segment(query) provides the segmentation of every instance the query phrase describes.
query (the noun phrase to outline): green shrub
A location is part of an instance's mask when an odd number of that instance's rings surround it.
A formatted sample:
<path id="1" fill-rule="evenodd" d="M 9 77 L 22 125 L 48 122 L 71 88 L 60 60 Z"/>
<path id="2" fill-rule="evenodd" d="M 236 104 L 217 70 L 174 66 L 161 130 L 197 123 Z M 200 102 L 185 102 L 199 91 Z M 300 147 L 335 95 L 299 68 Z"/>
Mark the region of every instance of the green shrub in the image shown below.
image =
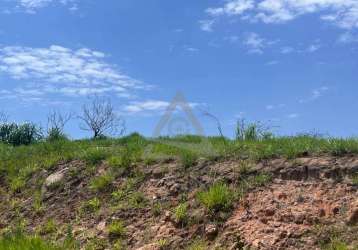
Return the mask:
<path id="1" fill-rule="evenodd" d="M 112 173 L 104 173 L 106 174 L 96 177 L 91 181 L 90 186 L 91 189 L 96 192 L 102 192 L 107 191 L 111 188 L 114 177 L 110 174 Z"/>
<path id="2" fill-rule="evenodd" d="M 175 221 L 183 226 L 184 225 L 188 222 L 188 217 L 189 219 L 188 212 L 188 205 L 186 203 L 182 203 L 178 205 L 174 210 Z"/>
<path id="3" fill-rule="evenodd" d="M 1 142 L 13 145 L 13 146 L 28 145 L 38 141 L 42 139 L 42 133 L 40 128 L 36 125 L 32 123 L 25 123 L 21 124 L 13 123 L 3 123 L 5 124 L 0 124 L 0 142 Z"/>
<path id="4" fill-rule="evenodd" d="M 232 205 L 234 197 L 233 193 L 227 185 L 223 183 L 219 182 L 218 182 L 214 184 L 214 185 L 210 187 L 208 191 L 204 192 L 199 192 L 198 194 L 198 198 L 201 203 L 211 212 L 215 212 L 229 209 Z"/>
<path id="5" fill-rule="evenodd" d="M 110 237 L 113 238 L 119 238 L 124 236 L 126 232 L 125 226 L 123 225 L 122 221 L 118 220 L 116 220 L 112 222 L 108 225 L 108 232 Z"/>

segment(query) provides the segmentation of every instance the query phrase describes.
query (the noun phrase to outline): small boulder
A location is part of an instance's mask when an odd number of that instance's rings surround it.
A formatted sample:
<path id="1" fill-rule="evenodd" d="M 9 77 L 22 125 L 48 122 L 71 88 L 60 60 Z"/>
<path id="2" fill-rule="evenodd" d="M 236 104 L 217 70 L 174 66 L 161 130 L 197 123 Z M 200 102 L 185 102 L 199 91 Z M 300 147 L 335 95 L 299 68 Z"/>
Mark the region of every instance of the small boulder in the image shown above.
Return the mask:
<path id="1" fill-rule="evenodd" d="M 68 169 L 69 168 L 66 168 L 59 171 L 48 176 L 45 181 L 45 186 L 48 188 L 59 183 L 64 179 L 65 173 Z"/>
<path id="2" fill-rule="evenodd" d="M 208 239 L 212 239 L 215 238 L 218 232 L 218 227 L 214 224 L 209 224 L 205 226 L 205 234 Z"/>

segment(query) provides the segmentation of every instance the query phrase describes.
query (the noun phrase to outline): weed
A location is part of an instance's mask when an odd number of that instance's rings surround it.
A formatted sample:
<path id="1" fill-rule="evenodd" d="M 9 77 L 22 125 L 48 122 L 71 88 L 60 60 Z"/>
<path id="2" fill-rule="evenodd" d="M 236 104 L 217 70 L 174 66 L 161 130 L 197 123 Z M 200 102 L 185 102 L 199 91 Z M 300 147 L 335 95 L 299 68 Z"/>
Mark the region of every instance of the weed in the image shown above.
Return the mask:
<path id="1" fill-rule="evenodd" d="M 207 243 L 204 241 L 200 239 L 198 239 L 194 241 L 185 249 L 188 250 L 206 250 L 207 248 Z"/>
<path id="2" fill-rule="evenodd" d="M 227 185 L 223 183 L 219 182 L 218 182 L 214 184 L 214 185 L 210 187 L 208 191 L 204 192 L 199 192 L 198 194 L 198 198 L 201 203 L 212 213 L 214 213 L 220 211 L 229 209 L 232 205 L 234 196 L 233 193 Z"/>
<path id="3" fill-rule="evenodd" d="M 3 236 L 0 240 L 0 249 L 7 250 L 40 250 L 65 250 L 65 248 L 61 248 L 59 247 L 44 241 L 40 238 L 37 236 L 26 236 L 19 232 L 17 232 L 12 234 Z"/>
<path id="4" fill-rule="evenodd" d="M 88 164 L 93 165 L 97 165 L 100 163 L 104 160 L 105 160 L 108 155 L 108 154 L 104 149 L 96 147 L 97 148 L 90 148 L 86 150 L 84 155 L 83 158 Z"/>
<path id="5" fill-rule="evenodd" d="M 43 204 L 42 201 L 41 192 L 39 191 L 35 193 L 33 199 L 33 205 L 34 211 L 38 214 L 43 212 L 44 210 Z"/>
<path id="6" fill-rule="evenodd" d="M 352 176 L 352 182 L 354 185 L 358 185 L 358 174 L 356 174 Z"/>
<path id="7" fill-rule="evenodd" d="M 129 199 L 128 202 L 130 207 L 135 208 L 140 208 L 144 207 L 147 201 L 143 193 L 141 192 L 134 192 L 129 195 Z"/>
<path id="8" fill-rule="evenodd" d="M 174 213 L 175 221 L 183 226 L 188 222 L 188 217 L 189 219 L 188 212 L 188 205 L 185 203 L 181 203 L 174 209 Z"/>
<path id="9" fill-rule="evenodd" d="M 197 156 L 197 155 L 192 152 L 188 151 L 182 151 L 180 155 L 180 160 L 181 164 L 185 170 L 195 165 L 198 157 Z"/>
<path id="10" fill-rule="evenodd" d="M 114 178 L 110 172 L 108 172 L 100 176 L 96 177 L 92 180 L 90 185 L 90 189 L 96 192 L 102 192 L 107 191 L 111 188 Z"/>
<path id="11" fill-rule="evenodd" d="M 86 201 L 82 207 L 83 210 L 88 212 L 92 212 L 91 213 L 99 211 L 101 205 L 100 200 L 96 197 L 92 199 L 87 201 L 87 203 Z"/>
<path id="12" fill-rule="evenodd" d="M 169 245 L 167 240 L 165 239 L 159 239 L 156 244 L 157 244 L 157 245 L 160 250 L 164 250 L 168 248 L 168 244 Z"/>
<path id="13" fill-rule="evenodd" d="M 50 220 L 47 220 L 45 224 L 42 225 L 39 231 L 40 234 L 43 235 L 51 234 L 55 232 L 56 232 L 57 227 L 55 221 L 52 219 L 48 219 Z"/>
<path id="14" fill-rule="evenodd" d="M 120 238 L 124 236 L 126 232 L 126 230 L 123 223 L 119 220 L 114 220 L 116 221 L 112 221 L 108 226 L 108 232 L 110 237 L 113 238 Z"/>
<path id="15" fill-rule="evenodd" d="M 157 216 L 161 215 L 162 211 L 162 206 L 159 202 L 155 202 L 152 206 L 152 212 L 155 217 L 159 217 Z"/>

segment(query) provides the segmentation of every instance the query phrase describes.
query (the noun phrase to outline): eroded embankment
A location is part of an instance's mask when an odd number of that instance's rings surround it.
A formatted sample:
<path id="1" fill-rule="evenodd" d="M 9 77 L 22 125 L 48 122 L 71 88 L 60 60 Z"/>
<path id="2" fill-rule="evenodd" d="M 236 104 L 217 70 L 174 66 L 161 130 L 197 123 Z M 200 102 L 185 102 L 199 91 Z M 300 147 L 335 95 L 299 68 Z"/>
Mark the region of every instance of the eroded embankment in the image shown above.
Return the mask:
<path id="1" fill-rule="evenodd" d="M 43 236 L 60 242 L 68 236 L 69 232 L 82 248 L 91 246 L 95 249 L 114 249 L 120 246 L 129 249 L 184 249 L 194 242 L 198 246 L 204 247 L 192 249 L 240 249 L 245 246 L 255 249 L 318 249 L 322 246 L 342 242 L 353 249 L 358 240 L 358 186 L 354 177 L 358 172 L 358 157 L 343 157 L 339 158 L 324 156 L 286 160 L 280 159 L 263 161 L 255 164 L 235 160 L 216 162 L 201 160 L 194 166 L 185 169 L 176 161 L 161 162 L 150 165 L 138 165 L 123 171 L 102 190 L 94 190 L 90 186 L 96 176 L 104 176 L 110 168 L 104 163 L 95 168 L 90 168 L 80 161 L 73 161 L 57 165 L 50 170 L 35 174 L 27 185 L 28 189 L 20 193 L 11 194 L 4 188 L 2 192 L 0 210 L 0 226 L 2 230 L 8 229 L 24 218 L 26 230 L 31 233 L 36 232 Z M 226 183 L 234 195 L 232 204 L 224 209 L 215 209 L 211 211 L 198 200 L 198 192 L 206 190 L 216 182 Z M 123 221 L 123 230 L 115 235 L 111 229 L 114 221 Z M 185 204 L 185 222 L 178 218 L 178 209 L 179 204 Z M 254 182 L 248 181 L 262 173 L 273 178 L 269 181 L 260 177 Z M 48 226 L 50 220 L 56 228 Z"/>

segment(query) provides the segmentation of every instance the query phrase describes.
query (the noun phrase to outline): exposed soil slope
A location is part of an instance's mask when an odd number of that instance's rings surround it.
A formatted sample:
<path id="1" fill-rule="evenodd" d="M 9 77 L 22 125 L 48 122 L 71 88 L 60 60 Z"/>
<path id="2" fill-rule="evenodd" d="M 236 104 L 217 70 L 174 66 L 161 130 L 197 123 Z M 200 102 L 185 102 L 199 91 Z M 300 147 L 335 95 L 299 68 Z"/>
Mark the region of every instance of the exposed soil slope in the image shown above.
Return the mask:
<path id="1" fill-rule="evenodd" d="M 70 232 L 82 248 L 104 249 L 184 249 L 200 237 L 203 248 L 194 249 L 303 249 L 320 249 L 336 241 L 343 242 L 351 249 L 357 249 L 358 243 L 358 184 L 352 179 L 358 172 L 358 156 L 336 158 L 327 156 L 286 160 L 280 159 L 264 161 L 244 167 L 241 161 L 230 160 L 219 162 L 214 162 L 201 159 L 195 166 L 185 169 L 176 161 L 169 161 L 146 165 L 133 166 L 119 175 L 104 189 L 95 191 L 89 187 L 93 176 L 101 176 L 110 168 L 104 163 L 95 168 L 89 168 L 83 161 L 72 161 L 57 165 L 48 171 L 44 171 L 33 176 L 26 191 L 13 195 L 3 188 L 0 200 L 0 229 L 7 230 L 22 219 L 26 220 L 25 227 L 28 232 L 39 232 L 43 237 L 59 241 L 63 241 Z M 198 200 L 197 195 L 198 191 L 205 190 L 214 183 L 220 181 L 227 183 L 231 189 L 237 191 L 242 183 L 250 177 L 264 172 L 272 176 L 272 180 L 246 187 L 243 197 L 237 197 L 230 208 L 213 213 L 207 210 Z M 185 222 L 178 220 L 174 209 L 181 203 L 185 203 L 187 207 Z M 114 233 L 109 227 L 118 219 L 124 223 L 124 230 Z M 54 229 L 49 226 L 50 220 L 56 225 Z M 42 191 L 37 194 L 34 187 Z"/>

